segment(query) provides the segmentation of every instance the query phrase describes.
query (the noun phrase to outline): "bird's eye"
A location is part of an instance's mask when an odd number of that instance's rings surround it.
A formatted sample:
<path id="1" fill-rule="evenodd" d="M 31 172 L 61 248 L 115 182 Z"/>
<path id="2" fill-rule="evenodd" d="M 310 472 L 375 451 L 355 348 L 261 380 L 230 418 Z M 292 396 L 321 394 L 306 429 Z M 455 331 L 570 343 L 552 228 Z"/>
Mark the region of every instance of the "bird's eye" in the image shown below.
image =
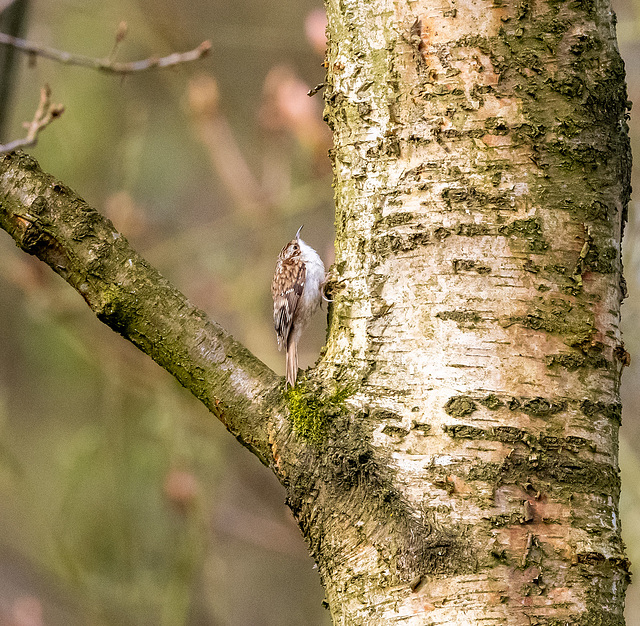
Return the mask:
<path id="1" fill-rule="evenodd" d="M 294 244 L 293 246 L 293 250 L 298 252 L 299 248 L 298 244 Z"/>

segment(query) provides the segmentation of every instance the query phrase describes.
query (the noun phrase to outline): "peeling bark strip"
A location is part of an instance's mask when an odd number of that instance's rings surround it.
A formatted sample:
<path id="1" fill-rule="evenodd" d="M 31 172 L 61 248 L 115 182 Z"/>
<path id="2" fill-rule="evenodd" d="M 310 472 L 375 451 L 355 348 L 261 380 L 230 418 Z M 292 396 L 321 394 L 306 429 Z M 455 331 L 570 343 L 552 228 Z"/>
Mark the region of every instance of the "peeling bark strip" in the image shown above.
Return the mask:
<path id="1" fill-rule="evenodd" d="M 354 390 L 350 402 L 360 406 L 359 427 L 371 447 L 369 463 L 385 467 L 385 488 L 401 506 L 414 544 L 439 545 L 440 561 L 414 558 L 405 572 L 398 568 L 404 548 L 384 510 L 366 510 L 366 497 L 352 529 L 326 520 L 313 547 L 336 624 L 623 624 L 622 601 L 629 574 L 618 523 L 617 433 L 620 420 L 619 381 L 626 358 L 619 331 L 620 303 L 624 293 L 619 247 L 629 199 L 630 154 L 626 123 L 628 106 L 623 67 L 615 42 L 614 17 L 607 0 L 552 2 L 537 0 L 409 2 L 327 0 L 330 37 L 325 116 L 335 135 L 336 263 L 341 289 L 335 296 L 328 342 L 317 376 Z M 330 556 L 322 546 L 338 546 Z M 464 557 L 465 569 L 453 566 Z"/>

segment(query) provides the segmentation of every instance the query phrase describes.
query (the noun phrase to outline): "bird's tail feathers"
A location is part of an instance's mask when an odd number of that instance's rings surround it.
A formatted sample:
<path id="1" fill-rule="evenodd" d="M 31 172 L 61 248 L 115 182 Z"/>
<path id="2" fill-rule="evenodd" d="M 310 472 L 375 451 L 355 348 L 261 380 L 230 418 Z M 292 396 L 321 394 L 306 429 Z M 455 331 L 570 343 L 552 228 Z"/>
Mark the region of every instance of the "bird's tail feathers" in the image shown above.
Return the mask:
<path id="1" fill-rule="evenodd" d="M 286 383 L 292 387 L 294 387 L 296 382 L 297 377 L 298 365 L 297 346 L 295 341 L 290 341 L 287 346 L 286 357 Z"/>

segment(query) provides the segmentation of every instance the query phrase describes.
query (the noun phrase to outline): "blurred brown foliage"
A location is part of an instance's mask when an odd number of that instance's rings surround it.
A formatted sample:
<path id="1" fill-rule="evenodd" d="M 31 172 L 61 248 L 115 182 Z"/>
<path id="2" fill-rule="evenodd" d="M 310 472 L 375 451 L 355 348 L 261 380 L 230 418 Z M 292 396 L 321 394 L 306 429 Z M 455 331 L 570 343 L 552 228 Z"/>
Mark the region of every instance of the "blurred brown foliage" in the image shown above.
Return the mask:
<path id="1" fill-rule="evenodd" d="M 42 624 L 329 624 L 318 577 L 275 479 L 169 376 L 94 319 L 80 298 L 36 260 L 23 255 L 0 235 L 0 492 L 4 505 L 0 510 L 0 623 L 38 626 Z M 42 165 L 109 217 L 134 246 L 195 302 L 276 370 L 284 370 L 272 326 L 269 286 L 277 254 L 301 224 L 331 263 L 333 207 L 329 161 L 330 133 L 322 121 L 322 99 L 306 92 L 323 79 L 322 58 L 305 38 L 305 19 L 316 5 L 301 3 L 227 3 L 113 2 L 90 2 L 33 3 L 27 38 L 60 49 L 104 58 L 111 50 L 123 61 L 190 49 L 204 39 L 212 39 L 213 53 L 197 63 L 141 75 L 113 77 L 40 59 L 31 67 L 22 56 L 7 141 L 20 135 L 41 84 L 50 83 L 56 100 L 65 103 L 66 114 L 45 130 L 32 152 Z M 300 356 L 304 367 L 313 363 L 323 342 L 324 320 L 319 316 Z"/>

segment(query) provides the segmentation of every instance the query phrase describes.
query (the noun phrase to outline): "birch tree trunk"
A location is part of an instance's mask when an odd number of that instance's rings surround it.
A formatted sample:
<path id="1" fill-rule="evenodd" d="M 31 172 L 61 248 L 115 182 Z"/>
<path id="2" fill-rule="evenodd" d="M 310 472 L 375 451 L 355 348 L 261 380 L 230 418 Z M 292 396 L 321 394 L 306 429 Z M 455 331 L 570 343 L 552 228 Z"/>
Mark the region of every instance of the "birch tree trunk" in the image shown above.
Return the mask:
<path id="1" fill-rule="evenodd" d="M 617 436 L 621 413 L 618 383 L 626 356 L 619 333 L 620 304 L 624 295 L 619 248 L 629 196 L 630 151 L 625 120 L 628 108 L 623 67 L 615 41 L 614 16 L 608 2 L 481 1 L 351 2 L 328 0 L 329 38 L 326 118 L 334 131 L 338 285 L 327 347 L 316 377 L 355 391 L 350 399 L 363 451 L 340 514 L 300 503 L 298 514 L 318 562 L 336 624 L 623 624 L 623 594 L 629 578 L 618 518 Z"/>
<path id="2" fill-rule="evenodd" d="M 623 625 L 623 598 L 629 575 L 618 522 L 617 434 L 620 421 L 619 381 L 627 357 L 619 334 L 619 310 L 624 291 L 619 246 L 629 197 L 629 150 L 623 65 L 616 48 L 611 7 L 600 0 L 441 3 L 329 0 L 329 48 L 326 117 L 334 132 L 337 245 L 333 302 L 326 348 L 316 368 L 283 395 L 284 382 L 193 305 L 131 249 L 125 237 L 65 185 L 42 172 L 32 158 L 16 153 L 0 157 L 0 224 L 24 251 L 38 256 L 80 293 L 99 319 L 139 347 L 189 389 L 279 478 L 319 569 L 336 625 L 414 624 L 497 625 Z"/>

